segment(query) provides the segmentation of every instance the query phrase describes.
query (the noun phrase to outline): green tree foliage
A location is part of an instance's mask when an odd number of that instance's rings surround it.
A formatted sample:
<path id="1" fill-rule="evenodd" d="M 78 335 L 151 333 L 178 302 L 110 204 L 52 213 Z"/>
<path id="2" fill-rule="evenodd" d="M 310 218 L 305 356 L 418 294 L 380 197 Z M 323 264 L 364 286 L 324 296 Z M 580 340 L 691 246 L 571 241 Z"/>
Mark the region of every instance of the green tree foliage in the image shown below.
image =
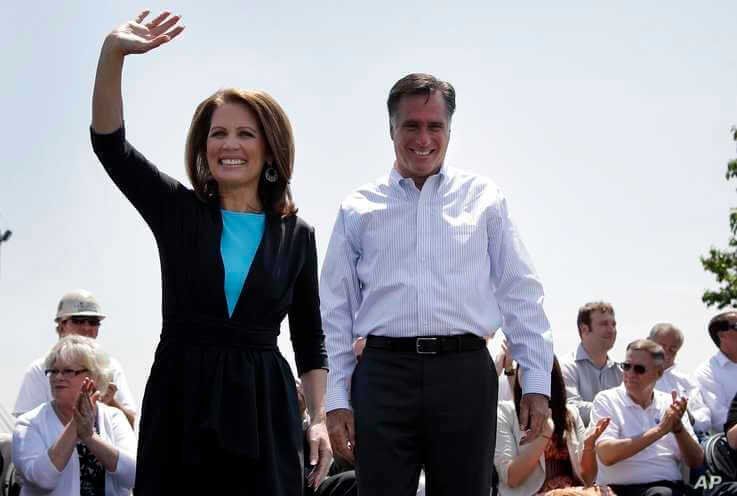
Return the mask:
<path id="1" fill-rule="evenodd" d="M 703 293 L 702 300 L 708 306 L 715 306 L 719 309 L 729 306 L 737 308 L 737 208 L 731 208 L 729 217 L 730 231 L 731 235 L 726 250 L 720 250 L 713 247 L 709 250 L 709 255 L 700 259 L 705 270 L 714 274 L 720 286 L 718 290 L 708 290 Z M 726 176 L 727 181 L 737 178 L 737 158 L 728 162 Z M 731 129 L 733 141 L 737 142 L 737 127 Z"/>

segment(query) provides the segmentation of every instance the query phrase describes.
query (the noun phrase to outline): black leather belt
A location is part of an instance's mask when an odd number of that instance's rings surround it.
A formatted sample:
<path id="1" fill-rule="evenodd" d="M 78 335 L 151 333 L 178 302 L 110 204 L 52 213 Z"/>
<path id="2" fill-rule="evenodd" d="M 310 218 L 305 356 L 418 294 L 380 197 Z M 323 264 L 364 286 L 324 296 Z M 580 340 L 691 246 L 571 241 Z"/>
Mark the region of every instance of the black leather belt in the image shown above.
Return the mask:
<path id="1" fill-rule="evenodd" d="M 366 346 L 370 348 L 386 350 L 390 351 L 414 353 L 424 355 L 432 355 L 444 353 L 475 351 L 484 348 L 487 342 L 482 338 L 473 334 L 461 334 L 463 335 L 442 336 L 401 337 L 397 338 L 369 335 L 366 341 Z"/>

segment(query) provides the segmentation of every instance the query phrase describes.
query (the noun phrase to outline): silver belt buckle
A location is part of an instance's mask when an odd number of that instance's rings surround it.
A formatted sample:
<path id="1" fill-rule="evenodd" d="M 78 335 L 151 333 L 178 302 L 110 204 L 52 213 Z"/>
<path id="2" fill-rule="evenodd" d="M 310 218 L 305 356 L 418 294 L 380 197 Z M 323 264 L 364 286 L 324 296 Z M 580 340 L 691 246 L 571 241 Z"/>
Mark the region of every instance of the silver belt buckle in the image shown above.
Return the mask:
<path id="1" fill-rule="evenodd" d="M 437 342 L 439 338 L 433 337 L 417 337 L 416 340 L 416 353 L 423 355 L 433 355 L 437 354 L 437 351 L 428 351 L 422 350 L 422 342 L 426 341 L 429 342 Z"/>

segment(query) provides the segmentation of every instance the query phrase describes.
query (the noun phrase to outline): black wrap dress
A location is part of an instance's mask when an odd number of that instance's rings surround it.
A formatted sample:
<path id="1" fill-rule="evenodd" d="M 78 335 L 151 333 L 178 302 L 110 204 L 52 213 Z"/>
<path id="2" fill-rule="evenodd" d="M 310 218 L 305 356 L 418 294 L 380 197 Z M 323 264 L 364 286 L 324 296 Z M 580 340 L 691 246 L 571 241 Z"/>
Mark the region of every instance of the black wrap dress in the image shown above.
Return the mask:
<path id="1" fill-rule="evenodd" d="M 158 246 L 162 277 L 162 332 L 142 404 L 135 490 L 136 496 L 175 494 L 239 494 L 302 495 L 303 477 L 302 433 L 294 380 L 288 364 L 277 349 L 276 342 L 282 320 L 287 314 L 298 374 L 328 365 L 319 310 L 316 249 L 313 229 L 295 215 L 284 217 L 266 213 L 265 229 L 233 314 L 229 318 L 224 288 L 224 269 L 220 252 L 222 221 L 219 203 L 202 203 L 192 191 L 157 169 L 126 141 L 124 129 L 105 135 L 92 132 L 92 145 L 105 170 L 151 228 Z"/>

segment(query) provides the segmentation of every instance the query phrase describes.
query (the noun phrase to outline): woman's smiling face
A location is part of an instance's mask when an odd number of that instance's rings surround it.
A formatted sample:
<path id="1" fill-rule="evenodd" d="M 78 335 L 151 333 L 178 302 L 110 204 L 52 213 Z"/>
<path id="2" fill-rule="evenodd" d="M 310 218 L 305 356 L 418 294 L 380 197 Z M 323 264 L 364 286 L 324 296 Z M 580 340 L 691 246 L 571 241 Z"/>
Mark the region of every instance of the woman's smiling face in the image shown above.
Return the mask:
<path id="1" fill-rule="evenodd" d="M 257 116 L 248 106 L 240 103 L 225 103 L 214 110 L 206 144 L 206 153 L 209 170 L 216 181 L 220 190 L 231 189 L 251 186 L 257 188 L 265 162 L 269 160 L 266 142 Z"/>

